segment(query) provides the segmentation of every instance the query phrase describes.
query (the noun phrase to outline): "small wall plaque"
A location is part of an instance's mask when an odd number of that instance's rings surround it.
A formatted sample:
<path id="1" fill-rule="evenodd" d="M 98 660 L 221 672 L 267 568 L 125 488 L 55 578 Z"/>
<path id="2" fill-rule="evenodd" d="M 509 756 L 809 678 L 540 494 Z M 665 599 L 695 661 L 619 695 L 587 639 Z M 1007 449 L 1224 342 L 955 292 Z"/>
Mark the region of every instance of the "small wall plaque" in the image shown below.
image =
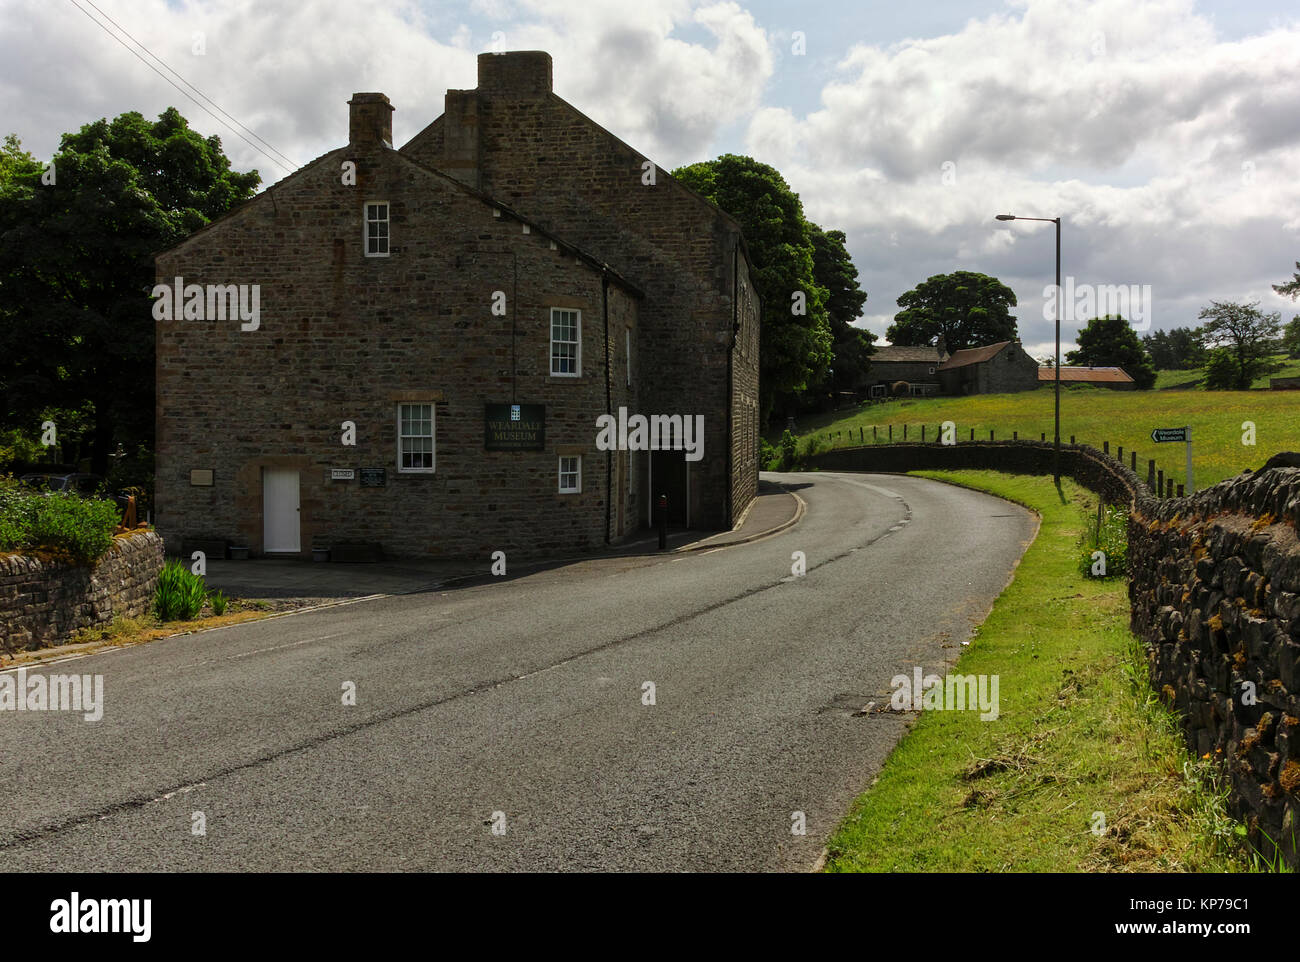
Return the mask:
<path id="1" fill-rule="evenodd" d="M 332 468 L 330 472 L 330 478 L 334 481 L 352 481 L 355 477 L 355 469 L 346 469 Z"/>
<path id="2" fill-rule="evenodd" d="M 360 469 L 360 487 L 381 487 L 386 486 L 386 469 L 381 467 L 368 468 L 364 467 Z"/>
<path id="3" fill-rule="evenodd" d="M 197 469 L 190 472 L 190 482 L 191 486 L 213 486 L 214 482 L 214 469 Z"/>

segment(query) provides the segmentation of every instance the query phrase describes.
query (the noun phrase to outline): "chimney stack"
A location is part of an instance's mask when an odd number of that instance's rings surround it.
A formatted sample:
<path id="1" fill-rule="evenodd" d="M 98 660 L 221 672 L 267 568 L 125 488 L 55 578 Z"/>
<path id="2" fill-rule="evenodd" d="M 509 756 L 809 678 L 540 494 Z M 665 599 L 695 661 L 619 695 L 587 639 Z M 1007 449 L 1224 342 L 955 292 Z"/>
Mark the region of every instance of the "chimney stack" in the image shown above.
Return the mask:
<path id="1" fill-rule="evenodd" d="M 538 99 L 552 93 L 552 57 L 544 51 L 515 51 L 511 52 L 480 54 L 477 59 L 478 73 L 478 90 L 489 95 L 522 99 Z"/>
<path id="2" fill-rule="evenodd" d="M 394 109 L 385 94 L 376 92 L 355 92 L 350 102 L 349 145 L 380 145 L 392 148 L 392 127 L 391 116 Z"/>

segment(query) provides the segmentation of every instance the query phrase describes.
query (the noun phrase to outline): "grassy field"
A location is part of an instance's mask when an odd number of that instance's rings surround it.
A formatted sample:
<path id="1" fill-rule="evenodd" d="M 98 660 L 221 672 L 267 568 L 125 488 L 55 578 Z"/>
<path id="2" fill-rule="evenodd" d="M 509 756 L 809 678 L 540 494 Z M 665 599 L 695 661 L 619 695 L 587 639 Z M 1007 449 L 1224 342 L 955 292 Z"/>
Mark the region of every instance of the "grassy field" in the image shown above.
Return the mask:
<path id="1" fill-rule="evenodd" d="M 1145 479 L 1149 457 L 1177 483 L 1184 483 L 1185 449 L 1181 443 L 1155 445 L 1149 438 L 1152 428 L 1192 426 L 1195 480 L 1198 488 L 1258 467 L 1277 451 L 1300 450 L 1300 392 L 1211 392 L 1207 391 L 1123 392 L 1091 387 L 1062 389 L 1061 416 L 1063 443 L 1072 436 L 1099 449 L 1109 440 L 1112 454 L 1123 445 L 1126 463 L 1132 450 L 1139 453 L 1138 472 Z M 896 400 L 801 419 L 796 430 L 801 437 L 818 433 L 831 446 L 858 445 L 860 436 L 870 443 L 874 425 L 878 441 L 884 442 L 892 425 L 894 441 L 901 440 L 905 424 L 908 440 L 920 440 L 924 424 L 926 441 L 934 441 L 939 424 L 948 420 L 955 422 L 957 442 L 968 440 L 973 427 L 976 439 L 987 440 L 992 429 L 997 439 L 1010 439 L 1016 431 L 1021 439 L 1053 438 L 1053 389 L 1048 387 L 1012 394 Z M 1243 445 L 1244 421 L 1255 425 L 1255 446 Z M 767 439 L 776 445 L 784 425 L 776 421 Z"/>
<path id="2" fill-rule="evenodd" d="M 1242 871 L 1258 867 L 1243 848 L 1238 824 L 1224 814 L 1224 796 L 1211 779 L 1209 763 L 1188 756 L 1171 714 L 1154 698 L 1136 642 L 1129 630 L 1125 579 L 1096 580 L 1080 574 L 1077 555 L 1093 495 L 1065 480 L 1063 499 L 1049 480 L 988 472 L 918 473 L 990 491 L 1038 510 L 1043 521 L 1015 576 L 953 671 L 1000 676 L 999 718 L 982 722 L 978 711 L 925 711 L 891 754 L 875 784 L 859 798 L 829 844 L 827 871 Z"/>
<path id="3" fill-rule="evenodd" d="M 1203 374 L 1200 369 L 1191 370 L 1162 370 L 1157 372 L 1155 390 L 1162 390 L 1186 388 L 1190 385 L 1192 389 L 1205 390 L 1201 385 Z M 1268 389 L 1271 377 L 1300 377 L 1300 359 L 1290 359 L 1284 354 L 1273 355 L 1273 361 L 1279 365 L 1278 369 L 1252 381 L 1252 388 Z"/>

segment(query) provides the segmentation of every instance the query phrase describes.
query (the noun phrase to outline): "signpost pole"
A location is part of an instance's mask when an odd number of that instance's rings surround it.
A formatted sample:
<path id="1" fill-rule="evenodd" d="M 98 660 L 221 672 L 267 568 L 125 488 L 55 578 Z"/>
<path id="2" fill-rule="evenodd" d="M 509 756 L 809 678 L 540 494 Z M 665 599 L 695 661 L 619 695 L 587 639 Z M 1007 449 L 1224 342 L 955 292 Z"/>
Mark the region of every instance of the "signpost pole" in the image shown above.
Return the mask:
<path id="1" fill-rule="evenodd" d="M 1191 495 L 1195 490 L 1193 478 L 1192 435 L 1190 425 L 1185 428 L 1186 436 L 1186 491 L 1187 495 Z"/>

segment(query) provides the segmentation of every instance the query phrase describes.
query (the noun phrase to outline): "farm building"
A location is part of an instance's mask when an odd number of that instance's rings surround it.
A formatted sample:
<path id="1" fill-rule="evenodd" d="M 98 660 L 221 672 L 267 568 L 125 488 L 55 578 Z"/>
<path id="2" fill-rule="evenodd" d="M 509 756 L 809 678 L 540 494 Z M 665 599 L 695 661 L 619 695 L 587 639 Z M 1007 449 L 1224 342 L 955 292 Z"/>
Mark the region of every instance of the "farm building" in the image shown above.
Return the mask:
<path id="1" fill-rule="evenodd" d="M 1115 390 L 1132 390 L 1137 387 L 1132 378 L 1121 367 L 1083 367 L 1062 365 L 1060 369 L 1060 380 L 1063 385 L 1091 384 Z M 1041 366 L 1038 370 L 1038 379 L 1040 383 L 1054 383 L 1056 378 L 1054 370 L 1051 366 Z"/>

